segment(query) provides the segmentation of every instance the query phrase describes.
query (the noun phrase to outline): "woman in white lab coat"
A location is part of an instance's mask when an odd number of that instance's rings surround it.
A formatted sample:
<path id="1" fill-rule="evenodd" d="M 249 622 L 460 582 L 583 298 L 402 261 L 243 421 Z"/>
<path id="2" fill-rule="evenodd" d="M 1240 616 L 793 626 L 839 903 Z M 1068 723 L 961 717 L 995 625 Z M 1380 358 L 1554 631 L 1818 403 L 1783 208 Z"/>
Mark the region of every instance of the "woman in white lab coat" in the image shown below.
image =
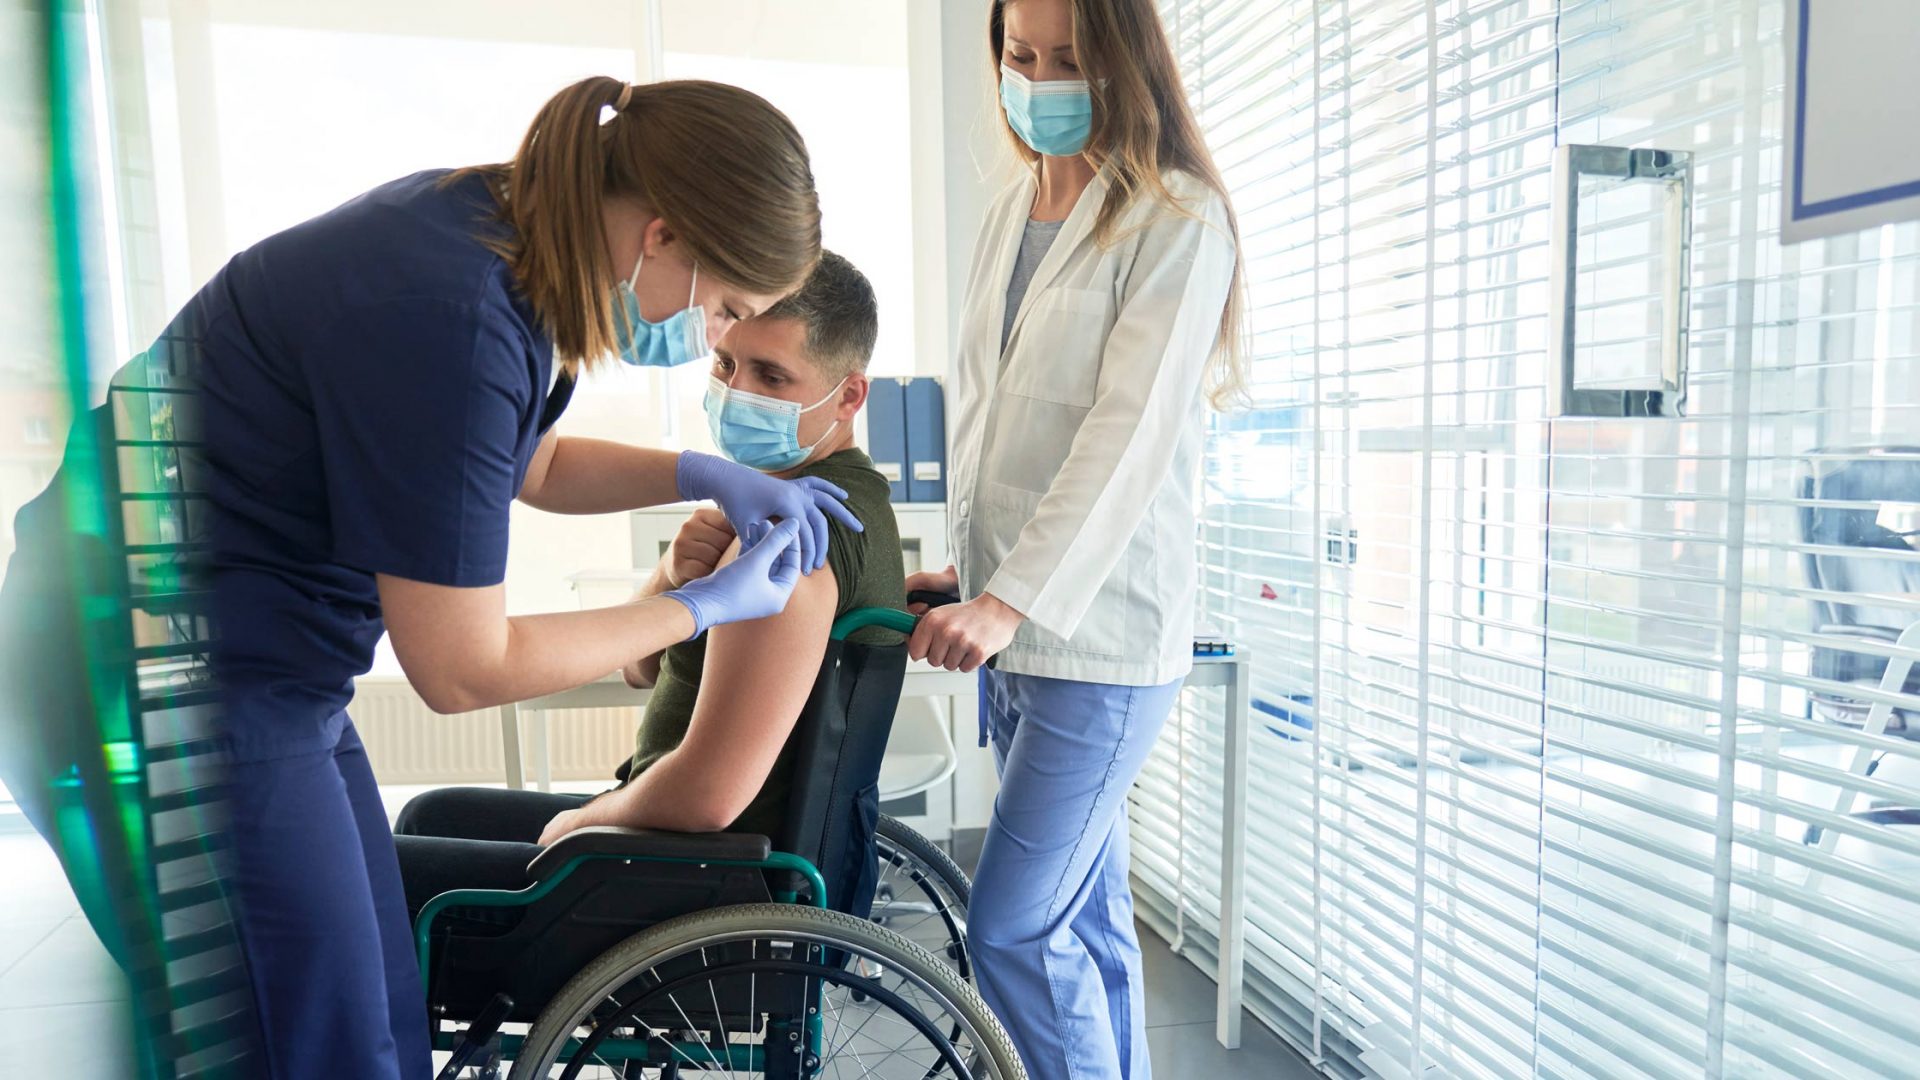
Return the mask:
<path id="1" fill-rule="evenodd" d="M 950 386 L 955 398 L 948 505 L 955 567 L 910 579 L 909 588 L 958 594 L 964 601 L 928 611 L 911 641 L 912 656 L 965 671 L 997 658 L 982 676 L 982 743 L 990 739 L 1002 779 L 973 890 L 969 929 L 981 990 L 1010 1031 L 1035 1078 L 1147 1078 L 1141 971 L 1128 884 L 1126 797 L 1189 671 L 1196 582 L 1196 492 L 1208 390 L 1219 404 L 1243 385 L 1236 224 L 1221 181 L 1199 134 L 1152 0 L 995 0 L 989 29 L 1004 119 L 1029 170 L 991 204 L 975 252 Z"/>

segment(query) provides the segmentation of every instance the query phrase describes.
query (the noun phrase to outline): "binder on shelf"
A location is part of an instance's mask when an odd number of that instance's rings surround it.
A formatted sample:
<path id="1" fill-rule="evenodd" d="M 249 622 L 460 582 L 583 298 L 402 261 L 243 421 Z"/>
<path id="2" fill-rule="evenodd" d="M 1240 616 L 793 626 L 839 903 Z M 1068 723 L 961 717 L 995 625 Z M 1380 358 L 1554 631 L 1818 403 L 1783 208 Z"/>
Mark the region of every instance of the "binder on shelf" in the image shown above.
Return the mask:
<path id="1" fill-rule="evenodd" d="M 907 501 L 915 503 L 944 503 L 946 499 L 946 439 L 943 386 L 938 378 L 922 377 L 908 380 L 905 387 L 905 406 L 907 421 Z"/>
<path id="2" fill-rule="evenodd" d="M 878 470 L 889 480 L 890 502 L 906 502 L 909 497 L 907 470 L 908 466 L 905 391 L 902 379 L 879 377 L 871 381 L 867 407 L 868 452 Z"/>

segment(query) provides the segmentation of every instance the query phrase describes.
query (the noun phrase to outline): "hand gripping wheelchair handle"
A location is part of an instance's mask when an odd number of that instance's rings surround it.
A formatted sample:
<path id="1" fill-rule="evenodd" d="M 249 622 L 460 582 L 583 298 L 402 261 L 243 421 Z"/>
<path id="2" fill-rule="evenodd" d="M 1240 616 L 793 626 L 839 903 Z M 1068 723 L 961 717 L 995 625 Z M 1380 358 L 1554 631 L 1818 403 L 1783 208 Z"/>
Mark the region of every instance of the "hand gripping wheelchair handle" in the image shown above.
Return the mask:
<path id="1" fill-rule="evenodd" d="M 861 608 L 849 612 L 834 622 L 829 636 L 834 640 L 843 640 L 852 632 L 868 626 L 881 626 L 909 636 L 917 625 L 918 617 L 901 610 L 878 608 Z M 934 607 L 959 602 L 959 598 L 948 594 L 916 591 L 909 594 L 909 602 L 926 602 Z M 985 667 L 995 667 L 997 657 L 988 657 Z M 925 597 L 935 598 L 928 601 Z"/>
<path id="2" fill-rule="evenodd" d="M 913 590 L 908 593 L 908 604 L 922 603 L 930 609 L 961 603 L 961 597 L 955 594 L 931 590 Z M 997 656 L 987 658 L 984 666 L 991 668 L 997 667 Z"/>

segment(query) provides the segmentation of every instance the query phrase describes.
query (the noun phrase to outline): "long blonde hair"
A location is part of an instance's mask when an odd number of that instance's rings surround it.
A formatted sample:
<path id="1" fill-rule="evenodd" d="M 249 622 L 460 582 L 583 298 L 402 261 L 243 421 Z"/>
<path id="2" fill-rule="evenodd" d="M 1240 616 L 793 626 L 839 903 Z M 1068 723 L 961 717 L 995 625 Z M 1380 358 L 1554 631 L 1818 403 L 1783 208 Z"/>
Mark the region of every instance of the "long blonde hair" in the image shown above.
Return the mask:
<path id="1" fill-rule="evenodd" d="M 508 263 L 561 361 L 570 368 L 596 363 L 617 349 L 612 294 L 616 278 L 607 250 L 602 209 L 605 198 L 635 197 L 667 223 L 703 273 L 744 291 L 777 295 L 799 287 L 821 256 L 819 201 L 804 142 L 788 118 L 760 96 L 735 86 L 706 81 L 672 81 L 632 85 L 612 77 L 589 77 L 560 90 L 536 115 L 511 162 L 460 170 L 453 178 L 480 172 L 496 181 L 505 194 L 498 214 L 511 228 L 508 235 L 487 241 Z M 602 124 L 603 110 L 613 110 L 613 118 Z"/>
<path id="2" fill-rule="evenodd" d="M 1162 22 L 1150 0 L 1068 0 L 1072 11 L 1074 50 L 1079 66 L 1086 73 L 1093 102 L 1091 129 L 1084 154 L 1095 168 L 1107 170 L 1111 188 L 1095 219 L 1095 241 L 1105 244 L 1114 239 L 1121 218 L 1143 195 L 1180 214 L 1193 214 L 1168 188 L 1163 173 L 1177 169 L 1198 179 L 1222 199 L 1235 246 L 1235 266 L 1207 371 L 1206 390 L 1213 406 L 1222 410 L 1248 401 L 1245 277 L 1236 217 L 1228 193 L 1189 105 Z M 997 75 L 1004 48 L 1004 12 L 1013 0 L 992 0 L 989 29 L 990 58 Z M 1018 155 L 1036 170 L 1041 157 L 1014 133 L 1002 110 L 1003 125 Z"/>

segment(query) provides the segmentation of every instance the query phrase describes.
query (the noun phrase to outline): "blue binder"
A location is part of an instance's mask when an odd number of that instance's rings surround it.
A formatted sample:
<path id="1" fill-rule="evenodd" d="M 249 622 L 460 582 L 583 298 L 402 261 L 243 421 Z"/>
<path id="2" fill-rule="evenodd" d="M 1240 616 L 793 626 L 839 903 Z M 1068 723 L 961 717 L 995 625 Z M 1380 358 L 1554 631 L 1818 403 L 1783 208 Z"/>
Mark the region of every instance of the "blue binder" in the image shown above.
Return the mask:
<path id="1" fill-rule="evenodd" d="M 898 503 L 908 501 L 906 408 L 903 379 L 879 377 L 871 381 L 867 406 L 868 452 L 878 469 L 889 481 L 891 501 Z"/>
<path id="2" fill-rule="evenodd" d="M 938 378 L 922 377 L 908 380 L 905 389 L 908 473 L 907 478 L 907 501 L 915 503 L 944 503 L 946 499 L 946 440 L 943 386 Z"/>

